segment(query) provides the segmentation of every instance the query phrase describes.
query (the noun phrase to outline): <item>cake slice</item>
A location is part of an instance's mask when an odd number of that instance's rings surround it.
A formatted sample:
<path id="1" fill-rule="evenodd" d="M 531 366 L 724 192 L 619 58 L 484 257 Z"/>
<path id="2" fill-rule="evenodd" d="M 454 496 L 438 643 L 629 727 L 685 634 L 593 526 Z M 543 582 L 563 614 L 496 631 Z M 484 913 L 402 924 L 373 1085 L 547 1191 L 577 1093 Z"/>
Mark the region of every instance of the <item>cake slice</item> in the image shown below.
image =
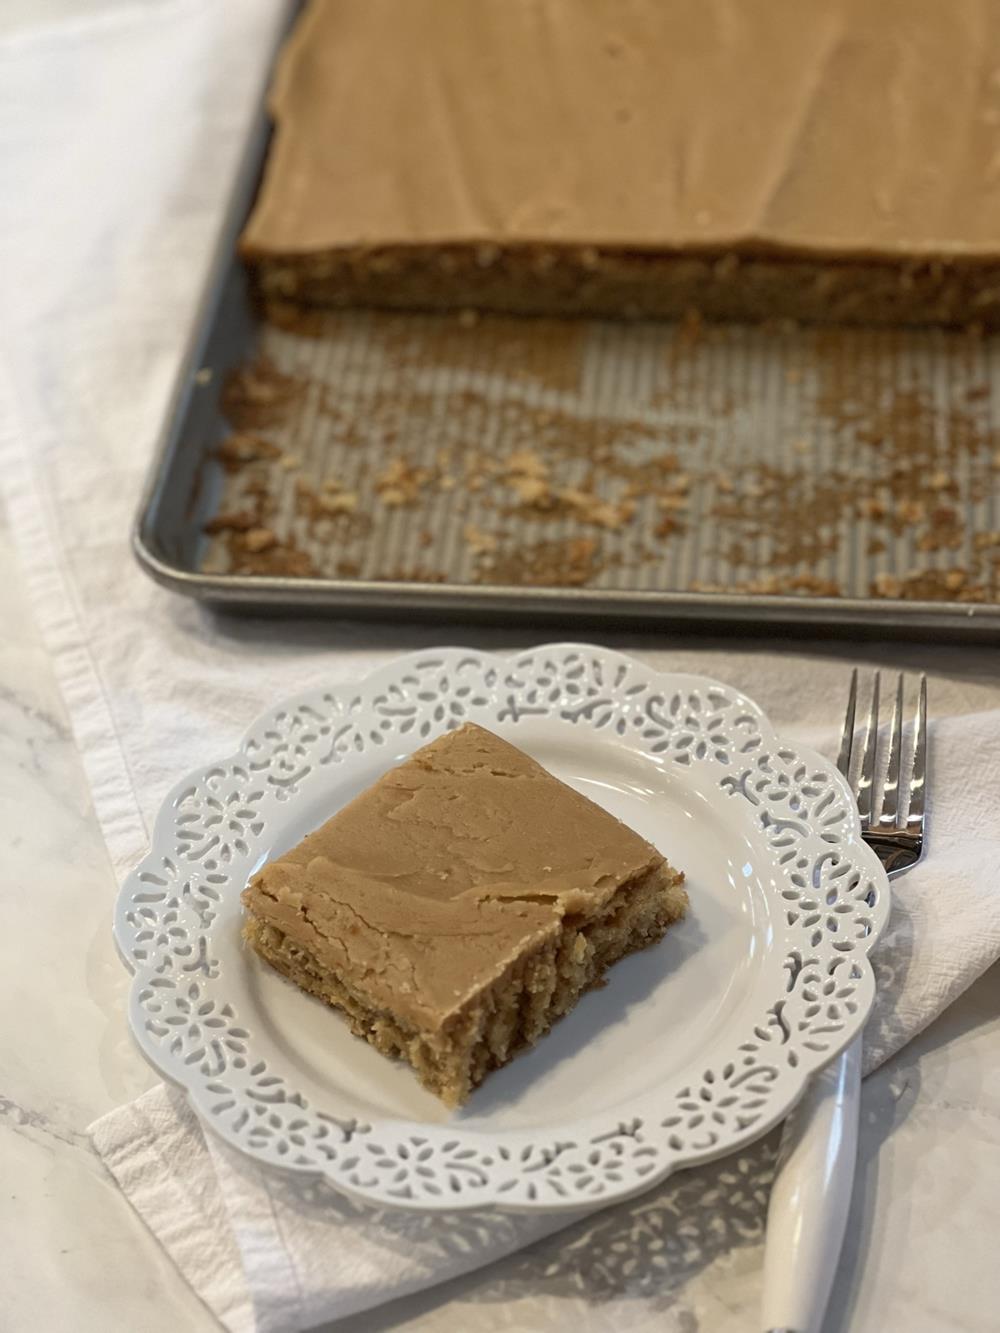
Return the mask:
<path id="1" fill-rule="evenodd" d="M 1000 87 L 989 63 L 1000 46 L 1000 7 L 991 0 L 833 0 L 708 4 L 685 0 L 316 0 L 303 12 L 277 66 L 269 103 L 276 125 L 262 183 L 240 244 L 267 298 L 311 304 L 674 317 L 694 308 L 707 317 L 733 319 L 778 317 L 848 323 L 1000 323 Z"/>
<path id="2" fill-rule="evenodd" d="M 263 867 L 244 891 L 245 938 L 261 957 L 308 992 L 343 1010 L 353 1031 L 386 1055 L 407 1059 L 424 1085 L 450 1106 L 461 1104 L 486 1075 L 543 1035 L 618 958 L 658 940 L 687 908 L 682 877 L 654 847 L 519 750 L 483 728 L 468 723 L 417 751 L 284 855 Z"/>

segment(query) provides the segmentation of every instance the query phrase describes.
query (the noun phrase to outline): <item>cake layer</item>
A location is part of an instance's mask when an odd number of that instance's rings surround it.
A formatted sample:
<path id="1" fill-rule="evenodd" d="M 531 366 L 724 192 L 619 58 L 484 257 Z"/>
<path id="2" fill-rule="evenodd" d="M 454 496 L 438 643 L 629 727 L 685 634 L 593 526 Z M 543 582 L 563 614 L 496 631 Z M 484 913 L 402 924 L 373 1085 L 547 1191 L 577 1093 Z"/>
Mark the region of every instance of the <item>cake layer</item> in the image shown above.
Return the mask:
<path id="1" fill-rule="evenodd" d="M 840 325 L 940 325 L 994 329 L 1000 325 L 1000 264 L 982 258 L 954 260 L 852 259 L 739 254 L 731 250 L 653 254 L 598 248 L 497 247 L 488 267 L 480 262 L 474 247 L 397 247 L 368 251 L 327 252 L 260 261 L 257 280 L 267 297 L 313 307 L 371 307 L 388 310 L 477 310 L 507 314 L 677 319 L 695 312 L 706 319 L 751 322 L 773 319 Z"/>

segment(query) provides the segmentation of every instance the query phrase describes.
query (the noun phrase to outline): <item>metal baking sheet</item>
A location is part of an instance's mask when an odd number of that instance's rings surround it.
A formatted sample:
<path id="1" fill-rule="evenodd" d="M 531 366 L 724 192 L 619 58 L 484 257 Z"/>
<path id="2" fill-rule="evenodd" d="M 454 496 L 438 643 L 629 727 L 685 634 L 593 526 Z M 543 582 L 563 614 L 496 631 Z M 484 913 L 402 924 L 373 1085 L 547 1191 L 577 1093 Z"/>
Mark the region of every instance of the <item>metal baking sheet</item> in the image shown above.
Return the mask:
<path id="1" fill-rule="evenodd" d="M 662 627 L 664 622 L 901 634 L 995 635 L 1000 628 L 998 338 L 960 332 L 726 327 L 556 320 L 344 311 L 299 318 L 286 310 L 259 311 L 234 247 L 266 152 L 268 130 L 262 111 L 248 146 L 209 284 L 135 530 L 137 558 L 154 579 L 183 594 L 246 610 L 542 620 L 578 618 Z"/>

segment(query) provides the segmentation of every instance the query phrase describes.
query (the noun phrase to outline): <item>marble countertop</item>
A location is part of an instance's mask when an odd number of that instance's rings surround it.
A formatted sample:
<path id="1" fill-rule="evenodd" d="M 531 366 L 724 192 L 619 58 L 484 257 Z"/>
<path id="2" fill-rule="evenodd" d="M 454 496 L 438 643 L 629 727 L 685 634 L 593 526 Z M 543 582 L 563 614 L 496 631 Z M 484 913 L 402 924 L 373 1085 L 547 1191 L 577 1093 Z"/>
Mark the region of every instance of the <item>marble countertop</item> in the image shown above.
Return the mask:
<path id="1" fill-rule="evenodd" d="M 96 1117 L 151 1085 L 154 1077 L 130 1042 L 122 1015 L 127 980 L 112 943 L 109 925 L 114 883 L 50 665 L 31 619 L 7 530 L 0 525 L 0 614 L 6 630 L 0 648 L 0 800 L 4 831 L 0 942 L 0 972 L 5 980 L 0 1045 L 0 1325 L 6 1333 L 48 1330 L 206 1331 L 218 1327 L 128 1206 L 91 1151 L 84 1128 Z M 860 1156 L 849 1239 L 824 1332 L 986 1333 L 996 1328 L 1000 1286 L 994 1239 L 1000 1228 L 1000 970 L 994 968 L 927 1032 L 865 1083 Z M 339 1333 L 365 1333 L 577 1329 L 581 1333 L 629 1329 L 703 1333 L 756 1326 L 764 1197 L 746 1209 L 743 1229 L 718 1245 L 688 1248 L 680 1268 L 657 1265 L 655 1240 L 620 1253 L 621 1244 L 579 1252 L 559 1236 L 462 1280 L 339 1324 Z"/>

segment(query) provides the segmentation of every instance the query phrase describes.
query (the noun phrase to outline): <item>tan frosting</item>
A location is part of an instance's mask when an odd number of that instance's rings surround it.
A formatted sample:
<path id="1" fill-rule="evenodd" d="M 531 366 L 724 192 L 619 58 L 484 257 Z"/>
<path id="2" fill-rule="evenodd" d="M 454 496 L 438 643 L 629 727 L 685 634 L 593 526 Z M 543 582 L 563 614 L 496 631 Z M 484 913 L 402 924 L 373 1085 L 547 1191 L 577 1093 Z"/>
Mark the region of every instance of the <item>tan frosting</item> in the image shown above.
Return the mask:
<path id="1" fill-rule="evenodd" d="M 424 1027 L 437 1026 L 532 945 L 559 932 L 564 912 L 588 913 L 606 902 L 619 886 L 664 863 L 654 848 L 603 810 L 555 778 L 528 756 L 485 730 L 470 724 L 437 740 L 386 775 L 288 853 L 265 867 L 244 894 L 255 916 L 280 929 L 342 977 L 351 978 L 370 1000 Z"/>
<path id="2" fill-rule="evenodd" d="M 249 254 L 292 254 L 361 246 L 465 242 L 580 244 L 652 249 L 739 247 L 854 255 L 1000 255 L 1000 3 L 981 0 L 313 0 L 283 54 L 271 96 L 277 130 L 262 189 L 243 241 Z"/>

